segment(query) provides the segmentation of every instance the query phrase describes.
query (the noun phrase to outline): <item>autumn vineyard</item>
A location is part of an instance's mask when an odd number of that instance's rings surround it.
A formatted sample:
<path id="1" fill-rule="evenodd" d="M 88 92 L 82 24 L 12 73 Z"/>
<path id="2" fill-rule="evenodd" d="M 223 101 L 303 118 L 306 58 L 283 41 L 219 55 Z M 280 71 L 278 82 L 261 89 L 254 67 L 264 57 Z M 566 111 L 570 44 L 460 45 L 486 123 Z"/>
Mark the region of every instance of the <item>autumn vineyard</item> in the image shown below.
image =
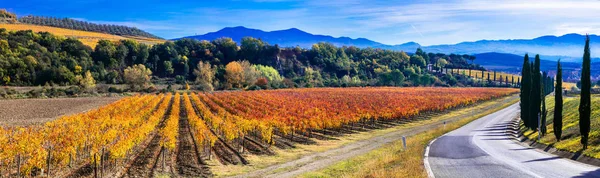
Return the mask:
<path id="1" fill-rule="evenodd" d="M 388 123 L 405 123 L 421 114 L 437 112 L 515 93 L 516 89 L 502 88 L 320 88 L 271 90 L 267 91 L 196 93 L 154 94 L 138 95 L 124 98 L 116 102 L 85 113 L 63 117 L 44 124 L 21 127 L 0 127 L 0 177 L 12 176 L 89 177 L 152 177 L 158 174 L 178 176 L 206 176 L 211 174 L 204 161 L 215 159 L 222 164 L 248 164 L 245 154 L 273 155 L 272 146 L 284 149 L 292 147 L 296 144 L 310 144 L 313 138 L 323 137 L 347 130 L 358 130 Z"/>

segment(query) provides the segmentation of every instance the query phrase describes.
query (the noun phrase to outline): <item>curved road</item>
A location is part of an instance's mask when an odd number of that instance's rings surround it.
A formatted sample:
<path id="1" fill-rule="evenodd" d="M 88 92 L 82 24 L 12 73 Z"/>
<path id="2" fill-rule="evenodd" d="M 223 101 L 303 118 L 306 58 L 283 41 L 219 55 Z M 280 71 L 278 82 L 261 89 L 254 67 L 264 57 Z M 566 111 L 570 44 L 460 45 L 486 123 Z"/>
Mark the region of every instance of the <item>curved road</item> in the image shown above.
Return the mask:
<path id="1" fill-rule="evenodd" d="M 439 178 L 446 177 L 471 177 L 475 178 L 488 177 L 509 177 L 513 178 L 522 177 L 547 177 L 551 178 L 566 177 L 600 177 L 600 167 L 593 166 L 562 158 L 530 147 L 526 147 L 516 143 L 512 139 L 506 132 L 507 127 L 510 123 L 511 119 L 515 117 L 519 111 L 518 103 L 474 121 L 433 141 L 430 146 L 425 160 L 434 176 Z"/>

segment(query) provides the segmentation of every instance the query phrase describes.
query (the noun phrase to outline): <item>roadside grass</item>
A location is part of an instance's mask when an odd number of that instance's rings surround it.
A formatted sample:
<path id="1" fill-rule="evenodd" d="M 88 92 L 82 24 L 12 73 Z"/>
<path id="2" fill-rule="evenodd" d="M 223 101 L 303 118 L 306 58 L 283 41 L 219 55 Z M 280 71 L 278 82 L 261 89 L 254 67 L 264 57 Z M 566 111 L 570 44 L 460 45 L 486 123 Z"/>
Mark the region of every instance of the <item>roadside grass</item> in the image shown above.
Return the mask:
<path id="1" fill-rule="evenodd" d="M 560 150 L 572 152 L 577 152 L 582 151 L 582 154 L 596 158 L 600 158 L 600 95 L 592 95 L 592 99 L 591 130 L 589 138 L 589 145 L 587 150 L 582 150 L 582 145 L 580 142 L 581 137 L 579 129 L 579 113 L 578 109 L 580 100 L 579 95 L 572 97 L 564 97 L 563 112 L 563 123 L 562 140 L 558 143 L 554 135 L 553 123 L 554 117 L 554 108 L 555 104 L 554 100 L 554 96 L 546 96 L 546 102 L 548 111 L 547 120 L 547 133 L 538 142 L 547 145 L 553 144 L 554 147 Z M 521 128 L 522 133 L 531 140 L 537 140 L 538 133 L 531 130 L 527 130 L 522 127 Z"/>
<path id="2" fill-rule="evenodd" d="M 474 107 L 468 109 L 477 111 L 478 113 L 451 123 L 436 128 L 407 138 L 407 150 L 404 150 L 402 140 L 396 141 L 363 155 L 357 156 L 353 158 L 339 162 L 328 167 L 314 172 L 310 172 L 302 175 L 299 177 L 387 177 L 428 177 L 425 169 L 423 160 L 424 156 L 424 150 L 430 141 L 442 135 L 465 125 L 472 121 L 500 110 L 518 102 L 518 97 L 512 99 L 501 106 L 494 109 L 481 111 L 481 106 Z M 497 99 L 480 105 L 496 104 L 499 101 Z M 457 113 L 449 113 L 450 117 L 455 117 Z"/>

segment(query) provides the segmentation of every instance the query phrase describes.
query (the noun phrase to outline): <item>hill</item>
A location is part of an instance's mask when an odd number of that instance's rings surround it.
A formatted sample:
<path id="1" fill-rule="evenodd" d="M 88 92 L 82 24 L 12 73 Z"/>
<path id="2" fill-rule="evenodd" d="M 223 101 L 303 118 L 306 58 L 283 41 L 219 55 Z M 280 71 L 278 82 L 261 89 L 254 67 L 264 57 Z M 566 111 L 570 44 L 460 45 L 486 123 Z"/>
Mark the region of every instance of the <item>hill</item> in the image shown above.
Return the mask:
<path id="1" fill-rule="evenodd" d="M 97 24 L 84 21 L 76 20 L 68 18 L 45 17 L 29 15 L 27 16 L 19 17 L 18 20 L 19 23 L 36 25 L 48 26 L 78 30 L 96 32 L 104 33 L 122 36 L 137 36 L 142 37 L 149 38 L 162 39 L 159 37 L 139 29 L 135 27 L 131 27 L 119 25 L 105 24 Z"/>
<path id="2" fill-rule="evenodd" d="M 213 41 L 212 40 L 223 37 L 230 37 L 239 44 L 242 38 L 249 36 L 260 39 L 274 45 L 276 44 L 283 47 L 292 47 L 299 46 L 305 48 L 309 48 L 314 44 L 320 42 L 328 42 L 338 46 L 347 46 L 368 47 L 386 46 L 386 45 L 363 38 L 354 39 L 346 37 L 341 37 L 337 38 L 325 35 L 316 35 L 294 28 L 283 30 L 272 31 L 268 32 L 256 29 L 252 29 L 241 26 L 236 27 L 227 27 L 215 32 L 211 32 L 203 35 L 181 37 L 184 38 Z"/>
<path id="3" fill-rule="evenodd" d="M 541 57 L 549 61 L 556 61 L 561 58 L 563 62 L 577 62 L 581 60 L 583 46 L 585 36 L 578 34 L 568 34 L 560 36 L 543 36 L 532 39 L 487 40 L 482 40 L 471 42 L 463 42 L 454 44 L 423 46 L 415 42 L 411 42 L 395 45 L 384 44 L 363 38 L 354 39 L 346 37 L 342 37 L 336 38 L 331 36 L 311 34 L 295 28 L 268 32 L 257 29 L 252 29 L 240 26 L 238 27 L 229 27 L 202 35 L 182 37 L 201 40 L 212 40 L 222 37 L 229 37 L 239 43 L 243 37 L 249 36 L 262 39 L 270 44 L 278 44 L 279 46 L 288 47 L 299 46 L 305 48 L 310 48 L 314 43 L 323 42 L 328 42 L 338 46 L 347 46 L 370 47 L 410 52 L 414 52 L 417 48 L 421 47 L 424 51 L 433 53 L 460 54 L 501 53 L 520 55 L 528 54 L 540 54 Z M 592 46 L 592 51 L 600 51 L 600 45 L 593 45 L 600 41 L 600 37 L 596 35 L 590 35 Z M 600 53 L 592 53 L 594 58 L 593 61 L 599 61 Z"/>
<path id="4" fill-rule="evenodd" d="M 116 41 L 124 39 L 132 39 L 141 43 L 151 45 L 159 43 L 162 43 L 166 40 L 142 37 L 136 36 L 121 36 L 108 34 L 104 33 L 84 31 L 53 27 L 27 24 L 4 24 L 0 23 L 0 28 L 4 28 L 10 31 L 28 30 L 32 30 L 34 32 L 49 32 L 55 35 L 75 38 L 79 40 L 83 43 L 93 48 L 95 47 L 98 41 L 103 39 L 112 41 Z"/>
<path id="5" fill-rule="evenodd" d="M 487 53 L 492 52 L 514 54 L 519 55 L 523 55 L 527 53 L 532 54 L 540 54 L 544 59 L 548 60 L 557 61 L 559 58 L 566 62 L 575 62 L 580 61 L 583 51 L 585 36 L 578 34 L 567 34 L 560 36 L 544 36 L 532 39 L 500 40 L 483 40 L 472 42 L 465 42 L 449 45 L 436 45 L 423 47 L 423 50 L 430 52 L 469 54 Z M 594 45 L 596 44 L 600 44 L 600 37 L 596 35 L 590 35 L 591 47 L 591 51 L 600 51 L 600 45 Z M 598 53 L 591 55 L 597 59 L 593 59 L 597 61 L 600 56 Z"/>

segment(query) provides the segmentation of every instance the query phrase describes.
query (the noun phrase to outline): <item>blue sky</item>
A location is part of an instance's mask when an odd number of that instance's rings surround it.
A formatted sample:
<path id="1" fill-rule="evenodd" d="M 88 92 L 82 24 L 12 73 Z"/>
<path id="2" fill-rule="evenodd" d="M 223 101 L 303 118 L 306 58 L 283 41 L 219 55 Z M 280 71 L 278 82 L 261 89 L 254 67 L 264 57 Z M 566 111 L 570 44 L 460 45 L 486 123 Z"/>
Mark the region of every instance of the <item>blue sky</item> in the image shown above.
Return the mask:
<path id="1" fill-rule="evenodd" d="M 557 0 L 534 1 L 514 0 L 481 1 L 469 0 L 449 0 L 445 1 L 429 0 L 414 1 L 384 0 L 247 0 L 131 0 L 89 0 L 85 1 L 69 0 L 0 0 L 0 6 L 20 15 L 36 15 L 74 18 L 99 23 L 107 23 L 134 26 L 168 39 L 216 31 L 224 27 L 243 26 L 269 31 L 292 28 L 298 28 L 310 33 L 357 38 L 362 37 L 386 44 L 398 44 L 414 41 L 424 45 L 447 44 L 484 39 L 512 39 L 533 38 L 544 35 L 560 35 L 568 33 L 593 34 L 600 34 L 600 0 L 579 0 L 575 1 Z"/>

